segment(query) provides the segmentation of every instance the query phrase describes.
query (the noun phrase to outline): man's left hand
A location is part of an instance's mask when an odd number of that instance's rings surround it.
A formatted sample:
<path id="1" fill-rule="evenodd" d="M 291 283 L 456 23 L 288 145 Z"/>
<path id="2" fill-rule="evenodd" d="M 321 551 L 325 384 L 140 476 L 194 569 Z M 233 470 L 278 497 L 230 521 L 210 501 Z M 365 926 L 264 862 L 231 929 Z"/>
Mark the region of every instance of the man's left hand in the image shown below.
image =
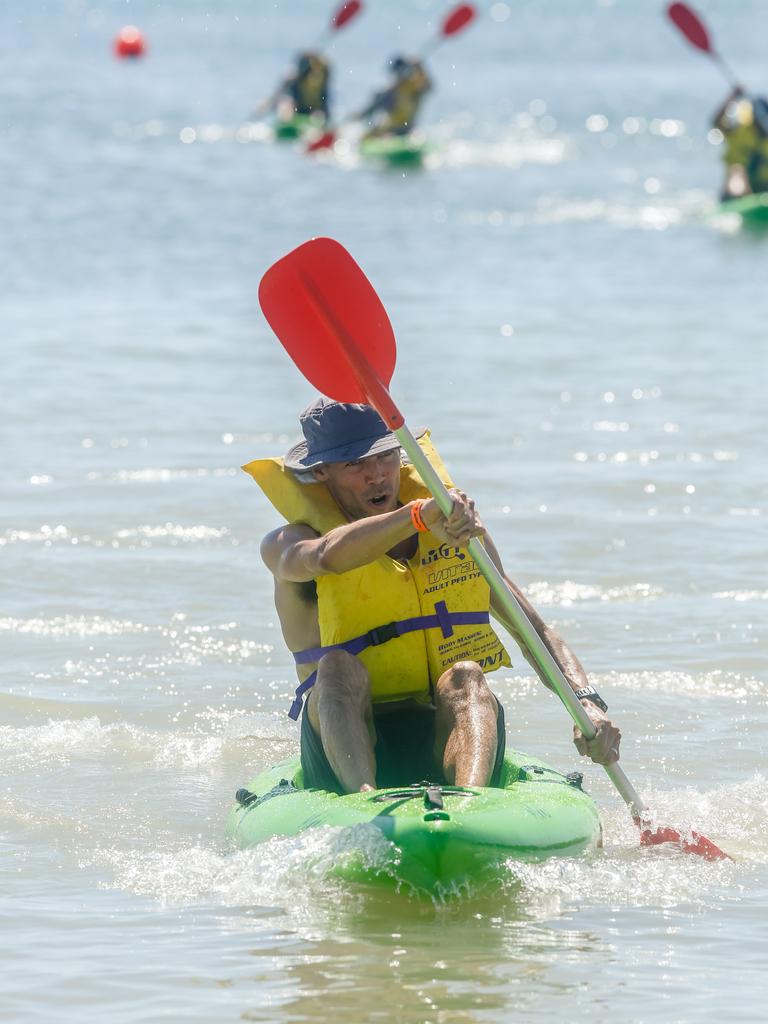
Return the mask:
<path id="1" fill-rule="evenodd" d="M 596 733 L 593 739 L 587 740 L 578 727 L 574 725 L 574 744 L 581 755 L 590 757 L 593 762 L 603 765 L 613 764 L 619 760 L 619 755 L 621 736 L 620 730 L 610 721 L 605 713 L 593 703 L 588 701 L 583 701 L 582 705 L 595 726 Z"/>

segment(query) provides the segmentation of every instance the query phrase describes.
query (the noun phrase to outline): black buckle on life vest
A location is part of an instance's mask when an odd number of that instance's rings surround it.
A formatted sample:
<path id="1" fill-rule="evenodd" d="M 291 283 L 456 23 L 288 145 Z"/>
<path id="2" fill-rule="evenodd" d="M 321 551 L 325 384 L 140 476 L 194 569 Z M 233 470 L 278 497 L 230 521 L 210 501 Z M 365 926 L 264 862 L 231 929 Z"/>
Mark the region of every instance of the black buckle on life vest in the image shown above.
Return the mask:
<path id="1" fill-rule="evenodd" d="M 369 642 L 371 646 L 377 646 L 385 643 L 399 636 L 398 627 L 396 621 L 391 623 L 377 627 L 369 631 L 368 636 Z"/>

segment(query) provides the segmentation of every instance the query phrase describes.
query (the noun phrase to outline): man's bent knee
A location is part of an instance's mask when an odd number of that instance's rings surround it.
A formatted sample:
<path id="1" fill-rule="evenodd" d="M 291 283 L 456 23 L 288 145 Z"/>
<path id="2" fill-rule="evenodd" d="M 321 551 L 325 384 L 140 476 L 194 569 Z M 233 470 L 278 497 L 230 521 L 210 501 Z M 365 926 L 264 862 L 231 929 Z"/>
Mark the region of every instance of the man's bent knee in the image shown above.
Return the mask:
<path id="1" fill-rule="evenodd" d="M 437 684 L 437 689 L 446 691 L 459 690 L 476 687 L 485 683 L 485 676 L 479 664 L 471 660 L 457 662 L 443 673 Z"/>
<path id="2" fill-rule="evenodd" d="M 324 655 L 319 661 L 317 679 L 313 688 L 315 700 L 329 698 L 355 703 L 365 703 L 370 701 L 370 679 L 367 669 L 358 658 L 344 651 L 333 651 Z"/>
<path id="3" fill-rule="evenodd" d="M 456 663 L 443 673 L 436 686 L 436 696 L 449 701 L 471 699 L 490 700 L 495 708 L 495 700 L 489 688 L 481 666 L 476 662 L 465 660 Z"/>

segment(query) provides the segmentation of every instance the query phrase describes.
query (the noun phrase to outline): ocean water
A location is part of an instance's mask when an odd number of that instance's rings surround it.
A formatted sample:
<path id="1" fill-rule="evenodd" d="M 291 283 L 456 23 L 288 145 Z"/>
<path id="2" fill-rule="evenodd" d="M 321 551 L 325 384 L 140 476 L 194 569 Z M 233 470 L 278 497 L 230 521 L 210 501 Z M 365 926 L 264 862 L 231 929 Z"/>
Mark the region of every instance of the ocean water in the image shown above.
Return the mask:
<path id="1" fill-rule="evenodd" d="M 266 3 L 7 1 L 0 15 L 3 230 L 0 515 L 0 1019 L 15 1022 L 398 1022 L 424 1024 L 573 1020 L 667 1022 L 763 1021 L 768 936 L 766 542 L 765 406 L 768 238 L 714 214 L 722 170 L 708 122 L 728 87 L 712 62 L 689 47 L 664 20 L 662 6 L 638 1 L 482 3 L 478 23 L 434 51 L 429 64 L 436 85 L 422 119 L 432 149 L 424 169 L 402 173 L 359 161 L 351 128 L 336 152 L 314 161 L 246 119 L 298 49 L 320 36 L 333 8 L 308 0 Z M 703 831 L 735 858 L 714 864 L 667 849 L 641 850 L 627 812 L 600 770 L 580 761 L 570 741 L 570 720 L 522 660 L 493 682 L 507 709 L 509 741 L 565 770 L 582 769 L 604 817 L 605 849 L 596 856 L 509 867 L 502 882 L 441 903 L 343 888 L 323 874 L 345 837 L 323 831 L 234 853 L 224 843 L 224 822 L 236 788 L 298 745 L 285 711 L 294 684 L 257 545 L 277 519 L 239 465 L 286 449 L 297 438 L 297 415 L 314 395 L 272 335 L 257 306 L 258 279 L 274 260 L 309 237 L 335 236 L 358 258 L 386 304 L 399 341 L 392 392 L 412 426 L 426 424 L 458 483 L 474 497 L 513 577 L 574 647 L 622 728 L 625 771 L 663 821 Z M 336 111 L 343 117 L 383 83 L 387 56 L 427 45 L 449 5 L 428 0 L 368 1 L 367 10 L 332 41 Z M 750 89 L 765 91 L 766 4 L 709 0 L 701 6 L 718 48 Z M 115 61 L 110 41 L 126 21 L 140 25 L 150 45 L 144 61 Z"/>

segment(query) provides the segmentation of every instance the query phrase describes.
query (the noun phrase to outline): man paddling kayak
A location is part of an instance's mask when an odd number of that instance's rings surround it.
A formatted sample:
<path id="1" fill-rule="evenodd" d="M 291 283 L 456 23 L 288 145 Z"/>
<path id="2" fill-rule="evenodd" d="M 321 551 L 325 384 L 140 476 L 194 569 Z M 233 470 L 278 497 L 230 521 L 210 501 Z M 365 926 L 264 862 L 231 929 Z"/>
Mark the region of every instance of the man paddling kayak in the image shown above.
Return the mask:
<path id="1" fill-rule="evenodd" d="M 261 460 L 245 466 L 288 522 L 263 538 L 261 555 L 274 577 L 275 603 L 285 641 L 294 654 L 301 682 L 290 715 L 298 718 L 303 695 L 309 692 L 301 724 L 301 757 L 305 785 L 343 793 L 431 778 L 462 786 L 495 785 L 501 770 L 505 744 L 504 711 L 485 680 L 485 673 L 510 664 L 507 653 L 488 623 L 493 604 L 488 586 L 465 548 L 471 537 L 483 536 L 488 553 L 502 571 L 498 553 L 475 513 L 473 501 L 454 488 L 452 513 L 446 518 L 411 469 L 402 465 L 399 441 L 370 406 L 318 399 L 300 417 L 304 439 L 281 460 Z M 581 664 L 565 643 L 540 617 L 516 585 L 507 582 L 596 726 L 596 736 L 589 742 L 576 730 L 574 740 L 579 752 L 604 765 L 618 760 L 620 732 L 606 717 L 606 705 L 590 685 Z M 524 655 L 529 656 L 521 636 L 514 636 Z M 407 501 L 407 492 L 424 495 Z"/>
<path id="2" fill-rule="evenodd" d="M 740 87 L 735 87 L 713 118 L 713 125 L 722 132 L 724 140 L 723 160 L 725 165 L 726 177 L 721 196 L 722 200 L 738 198 L 748 194 L 768 191 L 768 102 L 763 98 L 749 99 Z"/>
<path id="3" fill-rule="evenodd" d="M 400 136 L 408 135 L 413 129 L 423 100 L 432 87 L 432 83 L 423 64 L 419 59 L 397 56 L 388 61 L 393 78 L 390 85 L 375 95 L 369 104 L 352 119 L 366 121 L 370 127 L 366 133 L 367 138 L 395 135 Z"/>
<path id="4" fill-rule="evenodd" d="M 256 107 L 254 115 L 260 117 L 274 110 L 280 119 L 286 121 L 298 115 L 316 118 L 322 124 L 329 118 L 329 97 L 330 65 L 324 57 L 317 53 L 308 51 L 299 55 L 294 71 L 283 80 L 272 95 Z"/>

